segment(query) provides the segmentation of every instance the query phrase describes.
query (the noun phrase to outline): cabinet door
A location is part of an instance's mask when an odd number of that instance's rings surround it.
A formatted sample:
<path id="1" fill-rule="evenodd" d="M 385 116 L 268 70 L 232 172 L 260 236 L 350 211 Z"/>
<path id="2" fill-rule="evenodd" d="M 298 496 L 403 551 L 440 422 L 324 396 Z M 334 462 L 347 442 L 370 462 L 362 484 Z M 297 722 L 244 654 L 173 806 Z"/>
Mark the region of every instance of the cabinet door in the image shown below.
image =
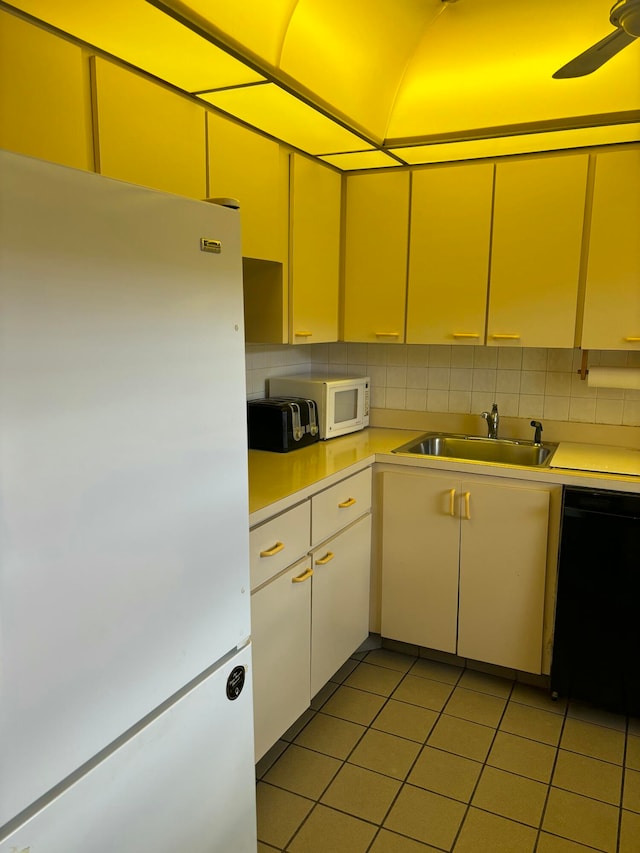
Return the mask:
<path id="1" fill-rule="evenodd" d="M 457 478 L 420 473 L 384 472 L 383 477 L 382 569 L 381 595 L 382 601 L 381 630 L 384 637 L 452 653 L 456 651 L 459 543 L 460 524 L 458 515 L 459 485 Z"/>
<path id="2" fill-rule="evenodd" d="M 549 511 L 549 493 L 545 491 L 476 481 L 463 484 L 463 511 L 461 523 L 459 611 L 458 618 L 458 655 L 532 673 L 541 673 L 547 540 Z"/>
<path id="3" fill-rule="evenodd" d="M 340 264 L 341 175 L 331 169 L 299 155 L 291 155 L 291 253 L 290 276 L 290 332 L 289 339 L 292 344 L 336 341 L 338 337 L 339 274 Z"/>
<path id="4" fill-rule="evenodd" d="M 309 706 L 310 698 L 311 562 L 306 558 L 290 568 L 273 580 L 252 593 L 251 600 L 255 751 L 255 761 L 259 760 L 266 752 Z"/>
<path id="5" fill-rule="evenodd" d="M 286 264 L 288 251 L 288 158 L 277 143 L 213 113 L 208 113 L 208 134 L 209 197 L 235 197 L 240 203 L 242 230 L 242 253 L 244 257 L 273 261 Z"/>
<path id="6" fill-rule="evenodd" d="M 581 154 L 497 163 L 496 170 L 487 344 L 557 348 L 574 347 L 578 290 L 587 180 L 588 155 Z"/>
<path id="7" fill-rule="evenodd" d="M 30 156 L 85 170 L 93 168 L 89 87 L 89 66 L 81 48 L 0 10 L 0 147 Z"/>
<path id="8" fill-rule="evenodd" d="M 483 344 L 485 332 L 494 168 L 492 163 L 431 168 L 413 172 L 412 188 L 407 317 L 407 343 L 452 344 Z"/>
<path id="9" fill-rule="evenodd" d="M 606 350 L 631 349 L 640 350 L 640 149 L 636 149 L 596 154 L 595 174 L 581 346 L 586 349 L 591 348 Z"/>
<path id="10" fill-rule="evenodd" d="M 311 697 L 315 695 L 369 635 L 370 558 L 371 538 L 371 516 L 367 515 L 313 553 L 312 617 L 311 630 Z"/>
<path id="11" fill-rule="evenodd" d="M 395 171 L 350 176 L 346 177 L 346 229 L 343 340 L 348 341 L 402 343 L 404 339 L 409 202 L 409 172 Z"/>
<path id="12" fill-rule="evenodd" d="M 95 86 L 97 170 L 103 175 L 169 192 L 200 199 L 206 196 L 205 149 L 205 110 L 187 99 L 99 57 L 93 57 Z"/>

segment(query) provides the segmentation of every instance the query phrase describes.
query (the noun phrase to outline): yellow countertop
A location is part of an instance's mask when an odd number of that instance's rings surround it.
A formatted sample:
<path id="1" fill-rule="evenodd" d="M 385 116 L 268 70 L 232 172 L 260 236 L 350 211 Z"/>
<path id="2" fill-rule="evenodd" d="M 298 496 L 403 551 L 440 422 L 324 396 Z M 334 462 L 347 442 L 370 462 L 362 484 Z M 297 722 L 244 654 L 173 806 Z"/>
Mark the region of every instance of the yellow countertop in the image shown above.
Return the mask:
<path id="1" fill-rule="evenodd" d="M 257 450 L 249 450 L 249 511 L 251 515 L 294 494 L 314 486 L 320 481 L 343 472 L 350 467 L 372 462 L 376 454 L 389 452 L 412 438 L 420 435 L 421 431 L 370 427 L 364 430 L 327 441 L 321 441 L 307 447 L 284 454 Z"/>
<path id="2" fill-rule="evenodd" d="M 640 493 L 640 477 L 585 470 L 547 467 L 537 468 L 504 465 L 482 462 L 465 462 L 441 458 L 391 455 L 393 449 L 422 434 L 424 430 L 412 430 L 383 427 L 370 427 L 364 430 L 342 437 L 316 443 L 307 447 L 284 454 L 253 450 L 249 450 L 249 502 L 250 526 L 261 523 L 271 516 L 310 496 L 319 488 L 324 488 L 374 462 L 439 470 L 456 471 L 461 474 L 475 474 L 543 482 L 553 485 L 571 485 Z M 594 446 L 585 444 L 576 446 L 592 452 Z"/>

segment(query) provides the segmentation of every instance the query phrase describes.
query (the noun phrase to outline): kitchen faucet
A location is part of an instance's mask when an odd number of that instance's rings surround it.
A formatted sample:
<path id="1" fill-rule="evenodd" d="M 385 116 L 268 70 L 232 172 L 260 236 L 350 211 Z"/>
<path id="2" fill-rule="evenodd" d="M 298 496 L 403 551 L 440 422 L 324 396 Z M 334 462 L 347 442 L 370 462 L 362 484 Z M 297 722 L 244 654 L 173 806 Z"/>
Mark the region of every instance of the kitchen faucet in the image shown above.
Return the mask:
<path id="1" fill-rule="evenodd" d="M 499 417 L 497 404 L 494 402 L 492 406 L 491 412 L 483 411 L 480 416 L 487 421 L 488 437 L 494 439 L 498 438 Z"/>

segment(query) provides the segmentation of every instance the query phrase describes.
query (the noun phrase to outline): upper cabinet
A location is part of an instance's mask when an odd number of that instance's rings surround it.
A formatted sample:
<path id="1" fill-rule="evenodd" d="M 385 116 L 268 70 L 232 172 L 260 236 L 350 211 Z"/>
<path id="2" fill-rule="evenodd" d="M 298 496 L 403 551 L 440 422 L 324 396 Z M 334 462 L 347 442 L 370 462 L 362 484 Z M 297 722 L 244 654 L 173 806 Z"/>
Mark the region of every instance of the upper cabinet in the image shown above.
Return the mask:
<path id="1" fill-rule="evenodd" d="M 30 156 L 85 170 L 93 169 L 93 154 L 91 136 L 91 118 L 88 61 L 82 49 L 10 14 L 0 11 L 0 147 Z"/>
<path id="2" fill-rule="evenodd" d="M 595 175 L 588 255 L 584 312 L 581 346 L 585 348 L 608 350 L 633 349 L 640 350 L 640 148 L 599 153 L 595 160 Z"/>
<path id="3" fill-rule="evenodd" d="M 207 116 L 208 138 L 209 198 L 234 198 L 240 205 L 242 241 L 245 319 L 245 339 L 253 343 L 286 343 L 288 335 L 288 293 L 287 289 L 289 201 L 288 153 L 277 143 L 211 111 Z"/>
<path id="4" fill-rule="evenodd" d="M 209 113 L 207 118 L 208 128 L 209 198 L 230 197 L 239 201 L 242 227 L 242 252 L 244 257 L 286 263 L 288 251 L 288 155 L 277 143 L 217 114 Z"/>
<path id="5" fill-rule="evenodd" d="M 346 341 L 400 343 L 404 341 L 409 209 L 409 187 L 410 173 L 406 171 L 392 171 L 347 176 L 346 182 L 346 231 L 344 297 L 344 325 L 342 338 Z"/>
<path id="6" fill-rule="evenodd" d="M 571 348 L 574 344 L 588 167 L 588 154 L 577 154 L 498 162 L 496 168 L 487 341 L 487 345 L 513 345 L 526 347 Z"/>
<path id="7" fill-rule="evenodd" d="M 103 175 L 194 198 L 204 198 L 206 194 L 205 132 L 205 110 L 191 101 L 121 67 L 98 57 L 94 57 L 96 169 Z"/>
<path id="8" fill-rule="evenodd" d="M 338 337 L 341 206 L 341 175 L 330 168 L 294 153 L 291 157 L 290 242 L 290 330 L 289 341 L 294 344 L 337 341 Z"/>
<path id="9" fill-rule="evenodd" d="M 484 344 L 489 266 L 494 166 L 490 163 L 479 164 L 438 167 L 415 171 L 412 176 L 412 186 L 406 343 L 453 344 Z"/>

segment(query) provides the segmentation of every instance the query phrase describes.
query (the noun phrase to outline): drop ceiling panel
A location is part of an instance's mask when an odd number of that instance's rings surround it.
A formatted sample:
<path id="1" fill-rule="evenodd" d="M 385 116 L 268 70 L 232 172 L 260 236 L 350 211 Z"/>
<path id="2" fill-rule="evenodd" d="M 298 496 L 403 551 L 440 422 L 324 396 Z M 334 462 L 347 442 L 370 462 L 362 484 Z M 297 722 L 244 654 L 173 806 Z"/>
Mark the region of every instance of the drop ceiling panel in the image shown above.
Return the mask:
<path id="1" fill-rule="evenodd" d="M 344 171 L 397 166 L 401 165 L 398 160 L 381 151 L 370 151 L 347 153 L 322 156 L 320 159 Z"/>
<path id="2" fill-rule="evenodd" d="M 209 43 L 143 0 L 109 0 L 107 13 L 105 4 L 88 2 L 69 2 L 65 0 L 17 0 L 13 6 L 59 29 L 182 89 L 192 91 L 248 83 L 264 78 L 222 50 Z"/>
<path id="3" fill-rule="evenodd" d="M 453 161 L 567 149 L 610 144 L 640 141 L 640 122 L 631 124 L 541 133 L 534 133 L 516 136 L 416 146 L 391 148 L 390 151 L 412 165 Z"/>
<path id="4" fill-rule="evenodd" d="M 261 84 L 242 88 L 202 94 L 202 99 L 255 127 L 308 153 L 316 155 L 373 148 L 359 137 L 335 123 L 301 101 L 273 84 Z"/>

